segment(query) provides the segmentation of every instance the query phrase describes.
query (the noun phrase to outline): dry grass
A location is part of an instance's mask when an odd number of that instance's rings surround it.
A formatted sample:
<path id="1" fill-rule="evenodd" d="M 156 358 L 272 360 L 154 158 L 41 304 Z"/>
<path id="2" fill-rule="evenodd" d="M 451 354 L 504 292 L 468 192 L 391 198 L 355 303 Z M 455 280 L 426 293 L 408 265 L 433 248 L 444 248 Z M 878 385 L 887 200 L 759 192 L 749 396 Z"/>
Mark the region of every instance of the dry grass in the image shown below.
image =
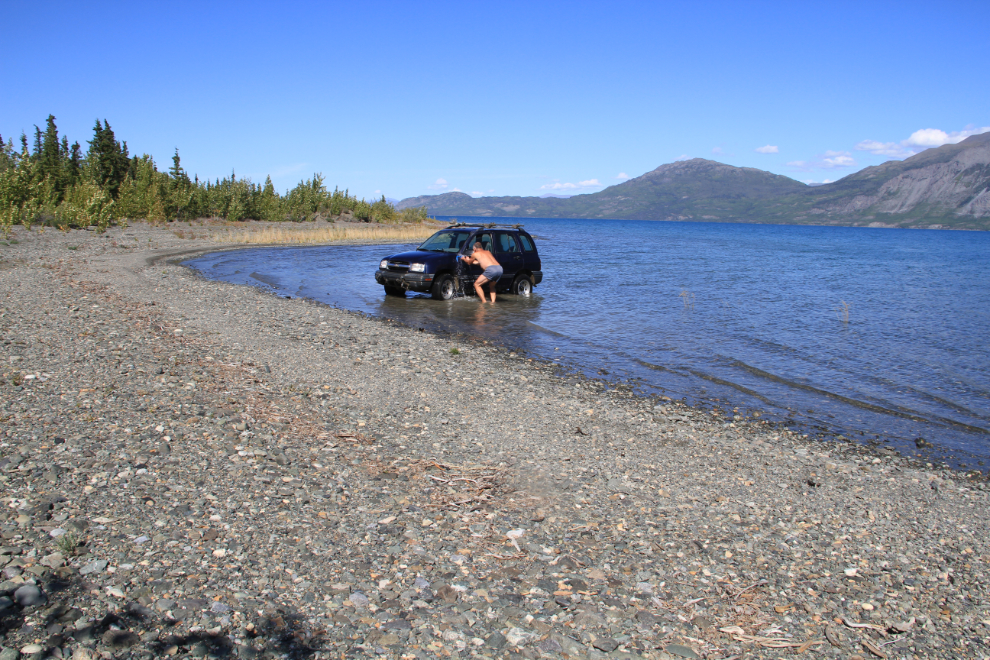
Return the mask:
<path id="1" fill-rule="evenodd" d="M 313 226 L 264 226 L 215 234 L 213 238 L 216 242 L 247 244 L 322 244 L 348 242 L 377 243 L 394 242 L 415 242 L 431 236 L 441 226 L 433 223 L 393 225 L 368 224 Z"/>

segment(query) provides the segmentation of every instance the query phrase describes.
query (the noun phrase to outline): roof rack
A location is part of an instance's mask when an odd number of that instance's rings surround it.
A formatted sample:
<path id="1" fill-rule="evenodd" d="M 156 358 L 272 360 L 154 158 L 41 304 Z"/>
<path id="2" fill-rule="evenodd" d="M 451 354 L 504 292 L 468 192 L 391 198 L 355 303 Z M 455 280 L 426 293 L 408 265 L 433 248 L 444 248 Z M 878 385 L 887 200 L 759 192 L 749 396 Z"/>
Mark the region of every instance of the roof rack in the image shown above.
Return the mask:
<path id="1" fill-rule="evenodd" d="M 478 227 L 490 229 L 495 228 L 507 228 L 520 229 L 525 226 L 521 224 L 511 224 L 489 223 L 477 223 L 455 222 L 447 226 L 447 228 L 466 227 Z"/>

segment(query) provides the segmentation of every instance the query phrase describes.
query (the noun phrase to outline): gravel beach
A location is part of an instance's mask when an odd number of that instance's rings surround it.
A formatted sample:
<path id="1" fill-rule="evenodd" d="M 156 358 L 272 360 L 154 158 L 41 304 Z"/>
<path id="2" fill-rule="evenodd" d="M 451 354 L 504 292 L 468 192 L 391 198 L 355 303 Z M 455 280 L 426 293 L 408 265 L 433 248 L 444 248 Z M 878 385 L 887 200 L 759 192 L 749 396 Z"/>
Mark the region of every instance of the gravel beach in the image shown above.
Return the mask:
<path id="1" fill-rule="evenodd" d="M 184 233 L 140 224 L 104 232 L 17 229 L 0 244 L 0 642 L 0 658 L 452 658 L 990 658 L 990 512 L 985 481 L 846 442 L 816 443 L 763 420 L 702 411 L 561 373 L 558 367 L 485 343 L 439 336 L 322 305 L 204 279 L 176 263 L 180 257 L 225 246 L 209 241 L 206 228 Z"/>

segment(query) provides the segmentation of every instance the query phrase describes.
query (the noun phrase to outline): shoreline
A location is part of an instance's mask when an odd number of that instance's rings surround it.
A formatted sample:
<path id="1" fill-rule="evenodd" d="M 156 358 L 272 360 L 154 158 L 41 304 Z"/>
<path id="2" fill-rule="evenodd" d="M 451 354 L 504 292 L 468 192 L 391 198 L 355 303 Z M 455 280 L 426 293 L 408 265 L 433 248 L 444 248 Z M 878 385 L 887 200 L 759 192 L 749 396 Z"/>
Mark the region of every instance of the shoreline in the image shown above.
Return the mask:
<path id="1" fill-rule="evenodd" d="M 889 657 L 982 657 L 987 655 L 990 515 L 985 484 L 856 445 L 817 442 L 762 422 L 728 420 L 671 401 L 662 404 L 557 373 L 559 366 L 458 337 L 444 337 L 324 305 L 200 278 L 175 262 L 174 250 L 215 251 L 229 246 L 175 237 L 169 229 L 137 224 L 106 233 L 15 230 L 18 245 L 0 246 L 4 374 L 21 373 L 20 385 L 4 375 L 0 461 L 5 494 L 3 560 L 17 588 L 37 582 L 44 604 L 6 606 L 1 615 L 20 617 L 0 645 L 140 653 L 234 650 L 240 655 L 288 653 L 325 657 L 344 651 L 391 657 L 671 657 L 686 647 L 702 657 L 778 657 L 782 643 L 831 658 L 883 648 Z M 54 635 L 40 626 L 56 604 L 81 613 Z M 75 534 L 85 545 L 61 553 L 54 530 Z"/>
<path id="2" fill-rule="evenodd" d="M 752 405 L 744 406 L 747 412 L 742 412 L 730 402 L 717 400 L 713 401 L 689 394 L 674 400 L 660 385 L 649 385 L 636 378 L 612 378 L 593 374 L 594 369 L 574 363 L 557 362 L 550 358 L 538 356 L 534 359 L 557 366 L 562 377 L 581 378 L 592 383 L 600 383 L 606 389 L 628 389 L 637 396 L 652 400 L 674 402 L 702 413 L 721 413 L 726 420 L 768 423 L 815 444 L 832 442 L 847 443 L 861 453 L 880 457 L 898 456 L 915 469 L 948 469 L 970 480 L 980 480 L 990 483 L 990 466 L 983 467 L 983 457 L 965 450 L 938 445 L 919 438 L 913 446 L 902 436 L 885 435 L 881 432 L 871 431 L 869 439 L 852 439 L 856 430 L 844 430 L 828 427 L 822 420 L 798 422 L 782 414 Z M 203 254 L 246 248 L 285 248 L 355 245 L 393 244 L 389 241 L 357 240 L 305 245 L 290 243 L 255 244 L 221 243 L 218 249 L 206 248 L 193 250 L 181 259 L 169 259 L 172 264 Z M 425 328 L 425 331 L 440 337 L 474 341 L 469 334 L 435 328 Z M 529 355 L 529 350 L 505 342 L 488 340 L 492 346 L 499 346 Z M 416 329 L 395 318 L 389 322 Z M 364 312 L 342 309 L 365 317 Z M 262 226 L 269 226 L 274 223 L 257 223 Z M 313 299 L 315 304 L 328 304 Z M 852 405 L 864 405 L 854 401 Z"/>

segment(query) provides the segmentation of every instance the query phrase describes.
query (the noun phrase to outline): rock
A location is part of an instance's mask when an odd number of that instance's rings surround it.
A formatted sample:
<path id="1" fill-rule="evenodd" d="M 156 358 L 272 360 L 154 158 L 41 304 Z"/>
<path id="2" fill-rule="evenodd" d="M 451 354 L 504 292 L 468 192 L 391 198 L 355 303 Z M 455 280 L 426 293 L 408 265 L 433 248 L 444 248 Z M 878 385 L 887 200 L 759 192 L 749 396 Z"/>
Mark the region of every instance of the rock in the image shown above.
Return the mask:
<path id="1" fill-rule="evenodd" d="M 454 603 L 458 598 L 459 592 L 449 585 L 445 585 L 437 590 L 435 595 L 440 598 L 446 603 Z"/>
<path id="2" fill-rule="evenodd" d="M 2 648 L 0 651 L 0 660 L 19 660 L 20 656 L 20 652 L 16 649 L 10 648 Z"/>
<path id="3" fill-rule="evenodd" d="M 485 644 L 489 647 L 496 650 L 501 650 L 507 642 L 507 637 L 496 631 L 491 634 L 485 641 Z"/>
<path id="4" fill-rule="evenodd" d="M 651 613 L 645 610 L 641 610 L 633 617 L 640 623 L 647 626 L 651 626 L 658 625 L 661 621 L 660 619 Z"/>
<path id="5" fill-rule="evenodd" d="M 57 569 L 63 566 L 65 562 L 64 557 L 61 553 L 53 553 L 45 556 L 39 563 L 40 563 L 53 569 Z"/>
<path id="6" fill-rule="evenodd" d="M 102 572 L 108 565 L 108 560 L 93 560 L 81 567 L 79 571 L 80 575 L 87 575 Z"/>
<path id="7" fill-rule="evenodd" d="M 511 628 L 505 635 L 506 643 L 512 646 L 523 646 L 527 644 L 536 637 L 534 634 L 525 631 L 519 628 Z"/>
<path id="8" fill-rule="evenodd" d="M 363 594 L 359 592 L 355 592 L 350 595 L 349 599 L 352 604 L 355 607 L 359 609 L 365 608 L 369 605 L 370 601 L 368 597 Z"/>
<path id="9" fill-rule="evenodd" d="M 40 605 L 46 602 L 47 598 L 40 588 L 34 585 L 25 585 L 20 587 L 14 592 L 13 599 L 20 607 L 25 608 Z"/>
<path id="10" fill-rule="evenodd" d="M 691 648 L 680 644 L 668 644 L 664 650 L 668 653 L 672 655 L 690 659 L 693 660 L 699 660 L 700 656 Z"/>
<path id="11" fill-rule="evenodd" d="M 0 599 L 0 612 L 2 612 L 13 606 L 13 601 L 9 598 L 3 595 Z"/>
<path id="12" fill-rule="evenodd" d="M 693 625 L 694 625 L 703 631 L 707 631 L 713 629 L 714 625 L 712 621 L 708 618 L 704 616 L 699 616 L 694 617 L 691 621 Z"/>
<path id="13" fill-rule="evenodd" d="M 593 647 L 603 652 L 608 653 L 612 652 L 618 647 L 618 643 L 612 637 L 602 637 L 595 639 L 592 643 Z"/>
<path id="14" fill-rule="evenodd" d="M 108 630 L 103 635 L 101 639 L 102 643 L 113 651 L 117 651 L 128 648 L 137 644 L 140 640 L 139 636 L 135 633 L 130 631 Z"/>

